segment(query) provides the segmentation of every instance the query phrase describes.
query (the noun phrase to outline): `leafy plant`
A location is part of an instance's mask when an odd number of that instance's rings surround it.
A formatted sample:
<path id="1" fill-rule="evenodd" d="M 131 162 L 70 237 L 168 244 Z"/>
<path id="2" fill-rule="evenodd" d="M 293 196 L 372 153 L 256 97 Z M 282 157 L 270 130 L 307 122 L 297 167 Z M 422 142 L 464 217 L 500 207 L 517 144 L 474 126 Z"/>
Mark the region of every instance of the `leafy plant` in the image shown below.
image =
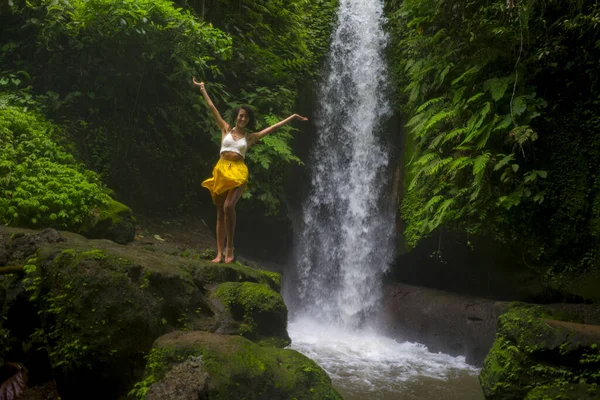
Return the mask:
<path id="1" fill-rule="evenodd" d="M 32 111 L 25 112 L 23 108 L 12 106 L 4 106 L 0 111 L 0 221 L 6 225 L 73 227 L 83 223 L 92 207 L 103 204 L 108 204 L 110 198 L 95 174 L 82 168 L 69 153 L 55 143 L 51 138 L 57 127 Z"/>

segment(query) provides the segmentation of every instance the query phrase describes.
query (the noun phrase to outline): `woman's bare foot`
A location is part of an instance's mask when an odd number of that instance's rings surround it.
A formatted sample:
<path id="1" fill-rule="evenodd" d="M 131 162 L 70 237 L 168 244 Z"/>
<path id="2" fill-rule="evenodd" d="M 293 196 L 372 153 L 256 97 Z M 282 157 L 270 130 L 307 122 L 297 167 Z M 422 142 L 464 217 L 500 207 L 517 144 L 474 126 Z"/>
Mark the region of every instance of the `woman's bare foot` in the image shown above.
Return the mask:
<path id="1" fill-rule="evenodd" d="M 225 261 L 226 264 L 233 262 L 235 258 L 234 253 L 234 248 L 232 247 L 230 248 L 226 248 L 226 252 Z"/>
<path id="2" fill-rule="evenodd" d="M 223 261 L 223 257 L 222 253 L 218 253 L 216 257 L 212 260 L 211 261 L 211 262 L 216 263 L 222 263 Z"/>

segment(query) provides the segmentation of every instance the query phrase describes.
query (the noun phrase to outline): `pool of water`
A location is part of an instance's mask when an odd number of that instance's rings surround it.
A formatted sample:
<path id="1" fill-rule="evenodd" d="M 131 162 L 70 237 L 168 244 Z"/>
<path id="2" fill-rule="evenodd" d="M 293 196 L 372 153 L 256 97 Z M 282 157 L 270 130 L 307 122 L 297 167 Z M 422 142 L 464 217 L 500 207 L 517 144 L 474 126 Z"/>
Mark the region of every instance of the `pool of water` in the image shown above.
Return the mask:
<path id="1" fill-rule="evenodd" d="M 448 400 L 484 400 L 477 376 L 480 370 L 465 363 L 464 357 L 454 357 L 441 353 L 430 353 L 426 346 L 416 343 L 395 341 L 368 329 L 353 331 L 320 323 L 307 318 L 299 318 L 289 322 L 288 331 L 292 340 L 291 348 L 304 354 L 319 364 L 330 376 L 334 386 L 346 400 L 413 400 L 441 399 Z"/>

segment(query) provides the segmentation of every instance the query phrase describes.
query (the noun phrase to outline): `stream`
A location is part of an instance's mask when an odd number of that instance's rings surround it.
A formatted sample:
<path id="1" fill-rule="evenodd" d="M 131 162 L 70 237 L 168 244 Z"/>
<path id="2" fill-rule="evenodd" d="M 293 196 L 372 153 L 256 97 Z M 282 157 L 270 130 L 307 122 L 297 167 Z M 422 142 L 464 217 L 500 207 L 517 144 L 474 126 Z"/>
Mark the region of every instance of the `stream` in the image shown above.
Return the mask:
<path id="1" fill-rule="evenodd" d="M 292 348 L 304 354 L 319 364 L 331 377 L 334 386 L 346 400 L 435 400 L 439 399 L 452 400 L 484 400 L 483 394 L 478 381 L 478 369 L 466 364 L 463 357 L 453 357 L 440 353 L 431 353 L 421 343 L 399 342 L 367 329 L 348 332 L 346 329 L 323 325 L 305 317 L 289 322 L 288 331 L 292 340 Z"/>

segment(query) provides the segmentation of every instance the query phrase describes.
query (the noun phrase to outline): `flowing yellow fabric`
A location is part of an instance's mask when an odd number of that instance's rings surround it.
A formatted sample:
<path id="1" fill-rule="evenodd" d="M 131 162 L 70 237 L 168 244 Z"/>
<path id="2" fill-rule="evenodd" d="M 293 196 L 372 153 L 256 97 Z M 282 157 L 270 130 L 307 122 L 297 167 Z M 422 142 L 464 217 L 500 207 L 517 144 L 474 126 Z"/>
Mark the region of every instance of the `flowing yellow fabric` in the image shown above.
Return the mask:
<path id="1" fill-rule="evenodd" d="M 216 197 L 236 187 L 244 185 L 244 191 L 248 178 L 248 169 L 243 160 L 231 161 L 220 159 L 219 160 L 213 169 L 212 177 L 202 182 L 202 186 L 206 188 L 210 191 L 213 201 L 216 205 Z"/>

